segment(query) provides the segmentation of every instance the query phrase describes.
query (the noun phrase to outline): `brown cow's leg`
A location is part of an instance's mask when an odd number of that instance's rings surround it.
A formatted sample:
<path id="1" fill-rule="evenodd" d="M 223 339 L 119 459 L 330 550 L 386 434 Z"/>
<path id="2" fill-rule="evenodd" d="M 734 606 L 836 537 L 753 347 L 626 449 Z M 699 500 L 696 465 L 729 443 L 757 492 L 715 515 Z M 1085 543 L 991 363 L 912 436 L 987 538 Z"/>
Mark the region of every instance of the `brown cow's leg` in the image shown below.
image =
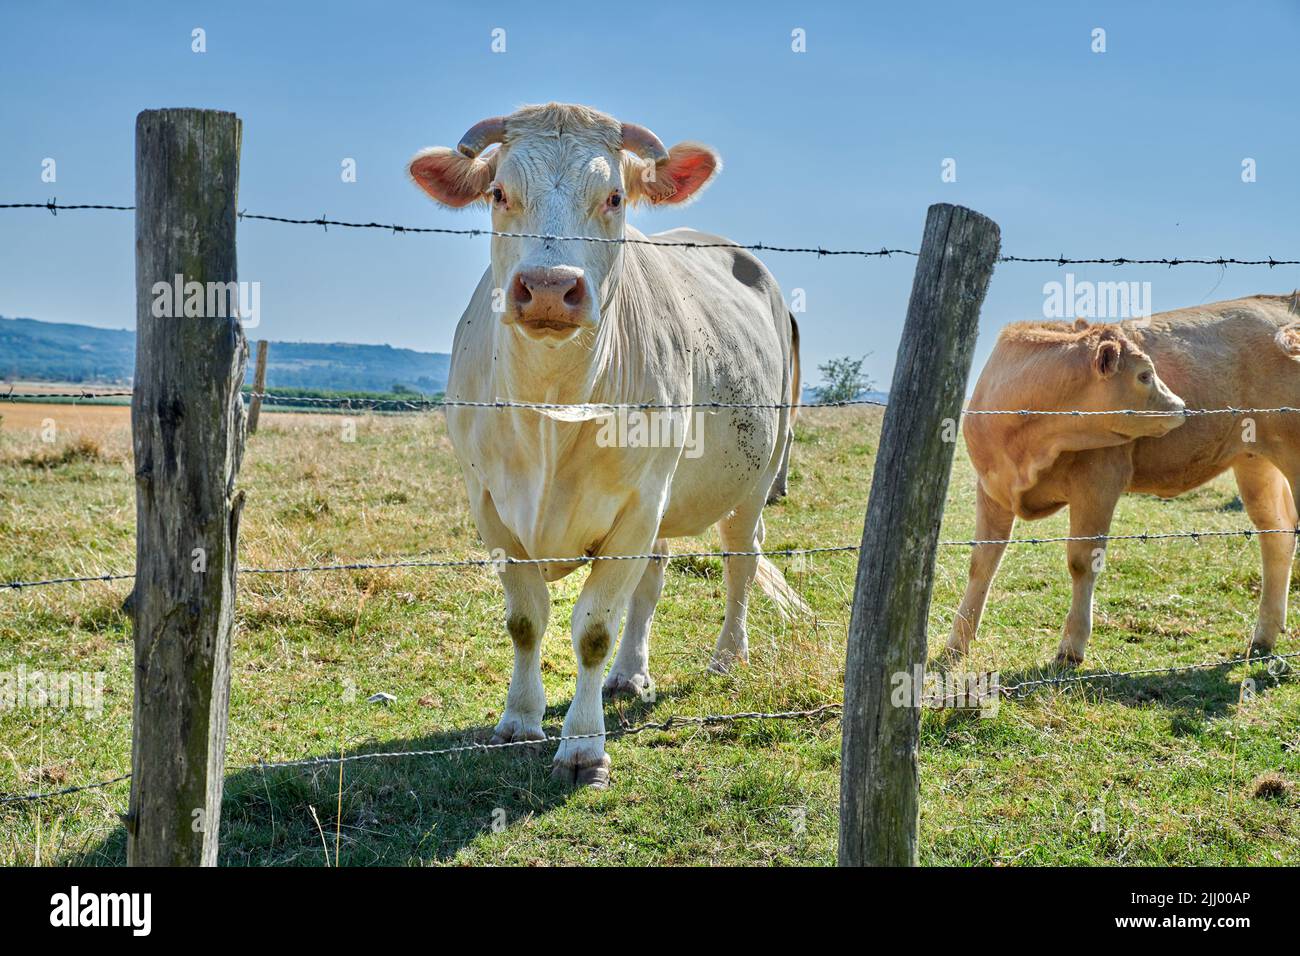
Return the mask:
<path id="1" fill-rule="evenodd" d="M 1264 534 L 1259 536 L 1262 559 L 1262 582 L 1258 620 L 1250 647 L 1252 653 L 1266 654 L 1272 651 L 1278 635 L 1285 631 L 1289 585 L 1296 540 L 1295 534 Z M 1234 471 L 1241 497 L 1250 518 L 1257 529 L 1295 528 L 1297 524 L 1297 511 L 1290 488 L 1281 471 L 1263 458 L 1251 457 L 1234 464 Z"/>
<path id="2" fill-rule="evenodd" d="M 976 635 L 992 581 L 1007 546 L 1003 544 L 974 545 L 970 560 L 968 585 L 956 614 L 946 651 L 950 655 L 964 655 Z M 1014 525 L 1014 515 L 988 497 L 982 486 L 978 486 L 976 502 L 976 539 L 1005 541 L 1010 538 Z"/>
<path id="3" fill-rule="evenodd" d="M 1058 664 L 1078 664 L 1083 661 L 1092 628 L 1093 596 L 1097 577 L 1104 564 L 1106 542 L 1101 540 L 1067 542 L 1067 559 L 1072 581 L 1072 601 L 1056 660 Z M 1101 468 L 1083 470 L 1074 477 L 1070 508 L 1070 537 L 1091 537 L 1108 534 L 1115 506 L 1127 483 L 1127 475 L 1121 476 Z"/>

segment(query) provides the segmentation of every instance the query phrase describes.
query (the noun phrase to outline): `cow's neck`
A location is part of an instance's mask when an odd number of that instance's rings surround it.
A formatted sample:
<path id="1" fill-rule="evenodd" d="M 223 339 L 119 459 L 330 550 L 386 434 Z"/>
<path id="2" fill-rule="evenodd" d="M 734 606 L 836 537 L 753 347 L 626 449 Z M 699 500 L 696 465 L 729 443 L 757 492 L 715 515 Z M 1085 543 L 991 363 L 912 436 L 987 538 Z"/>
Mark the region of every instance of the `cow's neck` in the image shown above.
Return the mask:
<path id="1" fill-rule="evenodd" d="M 617 384 L 611 380 L 611 370 L 620 368 L 619 357 L 622 351 L 617 319 L 612 309 L 603 316 L 598 330 L 554 349 L 527 339 L 515 329 L 504 325 L 498 326 L 495 339 L 493 371 L 496 397 L 508 401 L 566 404 L 579 404 L 616 401 Z"/>

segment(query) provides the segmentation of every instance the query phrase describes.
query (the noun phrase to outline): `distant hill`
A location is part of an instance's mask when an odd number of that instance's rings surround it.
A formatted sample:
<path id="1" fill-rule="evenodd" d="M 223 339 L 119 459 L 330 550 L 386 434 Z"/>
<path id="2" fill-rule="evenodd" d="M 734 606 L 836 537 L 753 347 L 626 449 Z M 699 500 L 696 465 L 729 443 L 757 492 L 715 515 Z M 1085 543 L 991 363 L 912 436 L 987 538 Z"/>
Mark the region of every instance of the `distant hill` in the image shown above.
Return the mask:
<path id="1" fill-rule="evenodd" d="M 398 385 L 424 393 L 440 392 L 445 388 L 450 356 L 388 346 L 335 343 L 270 342 L 267 378 L 267 387 L 386 392 Z M 128 384 L 134 373 L 135 332 L 127 330 L 107 330 L 77 324 L 44 322 L 26 318 L 0 318 L 0 379 L 112 384 Z M 252 377 L 252 358 L 250 354 L 249 382 Z"/>

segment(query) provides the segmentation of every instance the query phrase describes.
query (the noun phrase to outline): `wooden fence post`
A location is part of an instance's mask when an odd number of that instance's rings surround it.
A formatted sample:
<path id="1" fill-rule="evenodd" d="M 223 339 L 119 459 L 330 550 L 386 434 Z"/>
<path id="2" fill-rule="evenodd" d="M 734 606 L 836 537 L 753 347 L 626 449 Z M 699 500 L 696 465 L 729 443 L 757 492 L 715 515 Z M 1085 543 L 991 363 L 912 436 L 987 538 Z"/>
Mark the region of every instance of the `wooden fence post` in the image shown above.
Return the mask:
<path id="1" fill-rule="evenodd" d="M 137 345 L 132 417 L 137 513 L 136 579 L 131 601 L 135 649 L 132 771 L 127 854 L 130 865 L 216 865 L 228 710 L 238 524 L 243 495 L 234 488 L 243 448 L 245 421 L 241 393 L 248 346 L 234 309 L 214 308 L 214 299 L 236 306 L 236 208 L 242 122 L 232 113 L 190 109 L 142 111 L 136 121 L 136 201 Z"/>
<path id="2" fill-rule="evenodd" d="M 905 325 L 898 352 L 868 504 L 848 637 L 843 721 L 839 865 L 916 865 L 919 796 L 918 745 L 920 711 L 910 689 L 922 672 L 927 658 L 927 624 L 937 543 L 962 405 L 977 334 L 980 308 L 1001 246 L 997 224 L 970 209 L 937 203 L 929 208 Z M 893 699 L 899 678 L 909 690 L 905 704 L 897 706 Z"/>
<path id="3" fill-rule="evenodd" d="M 267 340 L 259 340 L 257 347 L 257 354 L 253 392 L 248 411 L 248 425 L 247 430 L 250 435 L 257 431 L 265 385 L 268 348 L 269 344 Z"/>

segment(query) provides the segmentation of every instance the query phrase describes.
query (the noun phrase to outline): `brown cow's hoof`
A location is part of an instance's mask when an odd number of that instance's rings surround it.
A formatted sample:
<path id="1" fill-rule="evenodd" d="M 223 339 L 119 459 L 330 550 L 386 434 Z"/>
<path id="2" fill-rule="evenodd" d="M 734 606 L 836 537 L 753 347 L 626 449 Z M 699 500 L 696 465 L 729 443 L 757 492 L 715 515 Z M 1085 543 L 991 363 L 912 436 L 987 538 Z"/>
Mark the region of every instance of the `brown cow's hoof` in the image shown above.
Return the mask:
<path id="1" fill-rule="evenodd" d="M 937 656 L 936 663 L 940 668 L 954 665 L 960 662 L 967 656 L 967 652 L 959 646 L 949 643 Z"/>
<path id="2" fill-rule="evenodd" d="M 607 789 L 610 781 L 610 758 L 604 753 L 596 763 L 572 765 L 556 762 L 553 767 L 552 779 L 576 787 L 587 787 L 600 790 Z"/>
<path id="3" fill-rule="evenodd" d="M 1055 665 L 1062 668 L 1074 668 L 1082 664 L 1084 659 L 1083 656 L 1076 655 L 1075 652 L 1059 651 L 1055 659 Z"/>
<path id="4" fill-rule="evenodd" d="M 1276 644 L 1276 640 L 1268 640 L 1257 635 L 1253 638 L 1249 647 L 1248 656 L 1253 657 L 1258 657 L 1267 656 L 1273 654 Z"/>

